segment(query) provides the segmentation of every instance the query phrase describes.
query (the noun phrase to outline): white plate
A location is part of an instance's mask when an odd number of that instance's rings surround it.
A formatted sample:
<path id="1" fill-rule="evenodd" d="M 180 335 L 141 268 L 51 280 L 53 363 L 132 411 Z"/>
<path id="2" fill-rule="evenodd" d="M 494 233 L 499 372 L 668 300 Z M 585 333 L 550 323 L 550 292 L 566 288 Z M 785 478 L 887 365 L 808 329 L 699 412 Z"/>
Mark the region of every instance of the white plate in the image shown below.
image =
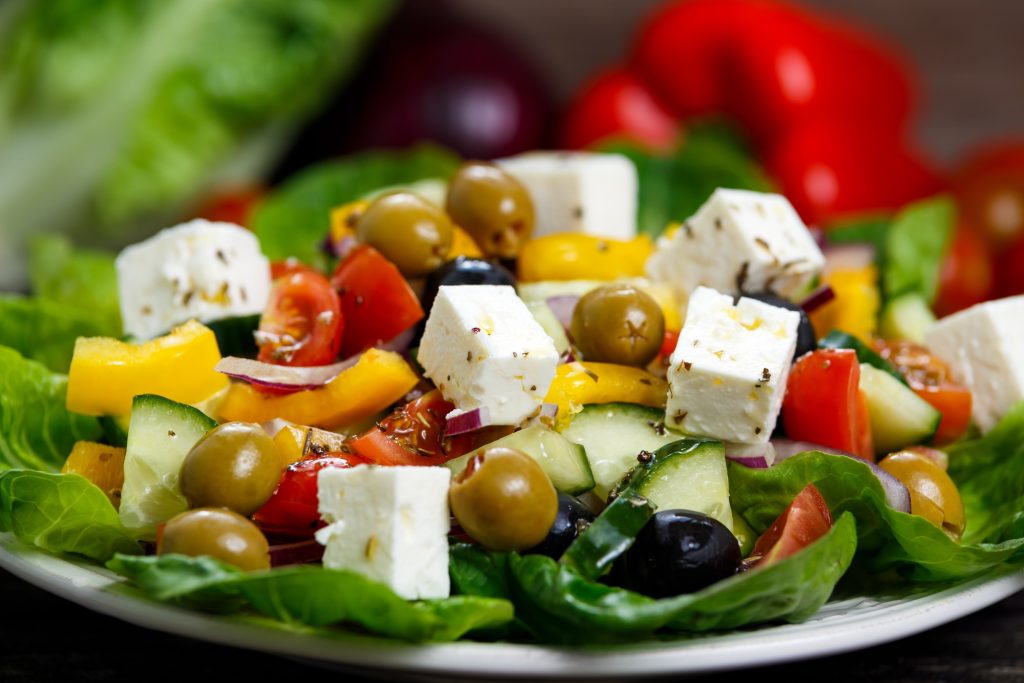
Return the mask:
<path id="1" fill-rule="evenodd" d="M 192 638 L 310 660 L 343 668 L 358 667 L 421 676 L 587 678 L 591 679 L 660 674 L 693 674 L 763 665 L 830 655 L 880 644 L 930 629 L 988 606 L 1024 588 L 1024 570 L 1002 568 L 978 578 L 952 586 L 935 587 L 894 599 L 864 598 L 828 603 L 817 615 L 804 623 L 612 647 L 564 648 L 498 643 L 410 644 L 338 631 L 337 636 L 294 632 L 186 610 L 116 592 L 119 577 L 102 568 L 40 552 L 0 532 L 0 566 L 36 586 L 88 608 L 134 624 Z"/>

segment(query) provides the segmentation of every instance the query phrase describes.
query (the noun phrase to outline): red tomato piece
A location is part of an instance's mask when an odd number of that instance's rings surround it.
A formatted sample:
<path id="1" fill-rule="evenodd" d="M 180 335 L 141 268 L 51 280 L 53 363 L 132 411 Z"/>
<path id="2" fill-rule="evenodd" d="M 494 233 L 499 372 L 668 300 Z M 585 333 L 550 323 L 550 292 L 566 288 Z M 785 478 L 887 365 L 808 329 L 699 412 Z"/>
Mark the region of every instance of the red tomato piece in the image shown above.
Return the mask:
<path id="1" fill-rule="evenodd" d="M 383 465 L 438 465 L 468 452 L 477 446 L 472 433 L 451 438 L 445 436 L 446 420 L 445 416 L 454 409 L 454 405 L 446 401 L 438 390 L 434 390 L 421 397 L 396 409 L 374 427 L 349 443 L 350 448 L 358 455 L 376 464 Z"/>
<path id="2" fill-rule="evenodd" d="M 318 510 L 317 475 L 321 470 L 331 467 L 346 468 L 368 463 L 365 459 L 353 454 L 331 453 L 325 455 L 299 460 L 288 467 L 271 498 L 253 515 L 253 519 L 264 532 L 289 536 L 308 537 L 322 525 Z"/>
<path id="3" fill-rule="evenodd" d="M 271 277 L 273 281 L 299 272 L 310 272 L 319 273 L 313 268 L 294 257 L 290 257 L 284 260 L 271 262 Z"/>
<path id="4" fill-rule="evenodd" d="M 995 287 L 995 276 L 992 256 L 985 239 L 980 234 L 960 225 L 955 234 L 940 271 L 939 285 L 934 308 L 937 315 L 941 317 L 954 313 L 991 298 Z"/>
<path id="5" fill-rule="evenodd" d="M 1024 236 L 1002 250 L 996 261 L 997 295 L 1003 297 L 1024 294 Z"/>
<path id="6" fill-rule="evenodd" d="M 373 248 L 365 245 L 356 248 L 338 265 L 331 279 L 331 283 L 340 295 L 342 312 L 347 326 L 341 348 L 343 356 L 348 357 L 392 339 L 421 320 L 425 316 L 418 298 L 396 267 Z"/>
<path id="7" fill-rule="evenodd" d="M 268 304 L 261 318 L 257 338 L 259 346 L 259 361 L 294 366 L 313 366 L 329 364 L 336 359 L 341 346 L 345 320 L 338 295 L 325 277 L 311 270 L 304 270 L 275 281 L 272 287 Z"/>
<path id="8" fill-rule="evenodd" d="M 563 146 L 569 149 L 581 149 L 609 139 L 630 141 L 656 152 L 671 150 L 678 139 L 681 126 L 677 120 L 638 77 L 624 68 L 618 67 L 599 74 L 578 93 L 568 109 L 563 130 Z"/>
<path id="9" fill-rule="evenodd" d="M 832 519 L 828 506 L 818 489 L 812 484 L 808 484 L 797 496 L 787 508 L 757 540 L 751 558 L 756 560 L 756 566 L 765 566 L 786 558 L 805 548 L 828 533 L 832 525 Z"/>
<path id="10" fill-rule="evenodd" d="M 216 192 L 204 199 L 194 212 L 195 217 L 217 222 L 229 222 L 245 227 L 250 227 L 250 219 L 267 193 L 266 187 L 256 185 L 225 189 Z"/>
<path id="11" fill-rule="evenodd" d="M 1024 239 L 1024 140 L 1008 140 L 1000 143 L 994 143 L 979 150 L 963 164 L 956 174 L 953 183 L 961 214 L 965 221 L 979 230 L 997 246 Z"/>
<path id="12" fill-rule="evenodd" d="M 941 413 L 941 419 L 933 441 L 937 445 L 945 445 L 955 441 L 965 434 L 970 424 L 973 400 L 971 392 L 965 387 L 950 383 L 945 383 L 937 387 L 928 387 L 914 388 L 915 393 L 926 401 Z"/>
<path id="13" fill-rule="evenodd" d="M 898 209 L 912 201 L 937 194 L 944 189 L 943 183 L 928 163 L 893 132 L 886 133 L 836 119 L 811 122 L 794 129 L 777 140 L 767 155 L 766 165 L 796 209 L 808 223 L 824 227 L 840 218 L 875 211 L 887 212 Z"/>
<path id="14" fill-rule="evenodd" d="M 860 368 L 856 353 L 852 350 L 822 349 L 806 354 L 796 361 L 789 376 L 782 412 L 786 433 L 792 439 L 811 442 L 848 452 L 868 460 L 874 460 L 869 421 L 865 399 L 859 389 Z"/>

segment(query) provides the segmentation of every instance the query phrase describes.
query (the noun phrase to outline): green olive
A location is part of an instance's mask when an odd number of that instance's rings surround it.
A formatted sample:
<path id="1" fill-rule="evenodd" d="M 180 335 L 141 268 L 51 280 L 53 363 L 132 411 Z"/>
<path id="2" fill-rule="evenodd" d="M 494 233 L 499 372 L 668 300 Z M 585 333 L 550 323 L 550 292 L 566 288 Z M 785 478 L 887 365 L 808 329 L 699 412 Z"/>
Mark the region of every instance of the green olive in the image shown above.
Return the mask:
<path id="1" fill-rule="evenodd" d="M 419 277 L 427 275 L 445 262 L 451 248 L 453 239 L 453 228 L 451 220 L 441 209 L 419 195 L 404 190 L 383 195 L 372 202 L 356 223 L 357 240 L 375 248 L 407 277 Z"/>
<path id="2" fill-rule="evenodd" d="M 453 221 L 469 233 L 485 255 L 500 258 L 515 258 L 521 246 L 533 232 L 535 217 L 533 202 L 526 188 L 514 178 L 493 164 L 478 162 L 466 162 L 450 181 L 447 198 L 446 208 Z"/>
<path id="3" fill-rule="evenodd" d="M 157 555 L 176 553 L 193 557 L 208 555 L 248 571 L 270 568 L 270 561 L 268 541 L 256 525 L 244 517 L 232 511 L 220 508 L 200 508 L 178 514 L 166 523 L 158 540 Z"/>
<path id="4" fill-rule="evenodd" d="M 537 462 L 527 454 L 513 448 L 495 447 L 471 458 L 464 471 L 453 478 L 449 494 L 452 512 L 462 529 L 483 546 L 492 550 L 521 550 L 535 546 L 546 537 L 554 522 L 558 511 L 558 498 L 549 478 Z"/>
<path id="5" fill-rule="evenodd" d="M 248 517 L 257 511 L 272 495 L 283 473 L 281 460 L 273 441 L 259 425 L 240 422 L 229 422 L 212 429 L 195 444 L 183 462 L 180 478 L 180 487 L 191 507 L 224 507 Z"/>
<path id="6" fill-rule="evenodd" d="M 574 343 L 585 360 L 643 367 L 656 357 L 663 343 L 665 323 L 662 310 L 652 297 L 633 286 L 623 284 L 603 286 L 587 293 L 580 298 L 573 311 L 570 329 Z"/>

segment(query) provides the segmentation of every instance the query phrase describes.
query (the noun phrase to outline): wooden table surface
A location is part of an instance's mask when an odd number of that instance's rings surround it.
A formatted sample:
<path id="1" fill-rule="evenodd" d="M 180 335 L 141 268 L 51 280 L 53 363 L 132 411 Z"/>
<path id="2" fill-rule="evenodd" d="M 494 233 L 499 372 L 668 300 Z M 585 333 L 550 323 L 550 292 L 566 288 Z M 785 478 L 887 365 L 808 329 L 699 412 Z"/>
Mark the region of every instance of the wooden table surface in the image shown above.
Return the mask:
<path id="1" fill-rule="evenodd" d="M 93 612 L 42 591 L 0 570 L 0 681 L 7 683 L 58 681 L 136 681 L 144 683 L 218 680 L 247 683 L 251 681 L 337 681 L 356 682 L 373 679 L 314 668 L 294 661 L 270 655 L 208 644 L 140 628 Z M 1024 681 L 1024 591 L 982 611 L 920 635 L 870 649 L 824 659 L 744 672 L 744 679 L 757 680 L 767 674 L 784 681 L 903 683 L 971 681 L 977 683 Z M 715 681 L 736 680 L 737 673 L 698 679 Z"/>

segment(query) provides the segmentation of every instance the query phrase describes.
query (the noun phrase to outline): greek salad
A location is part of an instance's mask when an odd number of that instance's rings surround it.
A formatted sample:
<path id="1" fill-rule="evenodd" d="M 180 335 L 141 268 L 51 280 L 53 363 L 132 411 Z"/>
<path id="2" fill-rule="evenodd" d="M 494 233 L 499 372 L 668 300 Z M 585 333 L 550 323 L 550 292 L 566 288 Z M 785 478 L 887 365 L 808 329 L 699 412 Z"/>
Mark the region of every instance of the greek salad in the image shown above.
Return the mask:
<path id="1" fill-rule="evenodd" d="M 847 590 L 967 578 L 1019 557 L 1024 543 L 1024 296 L 985 302 L 936 321 L 930 306 L 952 219 L 952 204 L 942 197 L 909 206 L 886 223 L 855 224 L 823 234 L 806 226 L 784 195 L 719 187 L 696 212 L 653 238 L 637 232 L 638 176 L 629 157 L 607 152 L 536 152 L 490 162 L 437 163 L 381 188 L 365 177 L 358 197 L 314 218 L 327 229 L 310 245 L 306 223 L 275 232 L 198 219 L 163 230 L 105 263 L 98 255 L 50 254 L 77 266 L 52 272 L 104 272 L 118 329 L 41 301 L 5 298 L 5 318 L 21 332 L 0 346 L 0 527 L 28 544 L 101 562 L 151 597 L 220 612 L 247 611 L 313 627 L 338 626 L 409 640 L 502 639 L 561 644 L 608 642 L 806 619 L 828 600 L 841 580 Z M 42 353 L 57 338 L 75 340 L 70 354 Z"/>

